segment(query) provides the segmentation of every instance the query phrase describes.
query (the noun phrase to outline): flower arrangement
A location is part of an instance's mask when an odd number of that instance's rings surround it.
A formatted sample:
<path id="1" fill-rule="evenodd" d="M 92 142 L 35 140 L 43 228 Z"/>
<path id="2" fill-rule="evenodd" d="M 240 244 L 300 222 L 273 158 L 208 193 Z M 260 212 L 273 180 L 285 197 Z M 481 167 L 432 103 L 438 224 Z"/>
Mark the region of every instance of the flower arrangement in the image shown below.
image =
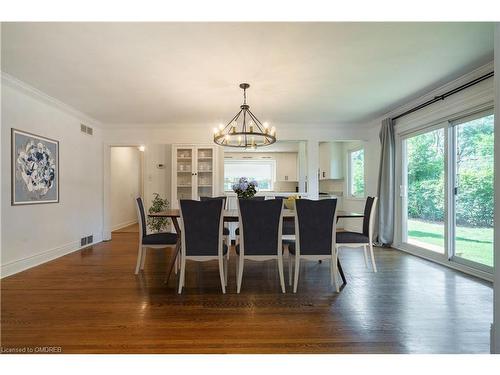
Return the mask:
<path id="1" fill-rule="evenodd" d="M 233 184 L 232 187 L 233 191 L 236 192 L 239 199 L 250 199 L 256 194 L 258 185 L 257 181 L 253 180 L 249 180 L 249 179 L 245 177 L 241 177 L 238 182 L 238 183 Z"/>
<path id="2" fill-rule="evenodd" d="M 154 233 L 165 231 L 168 229 L 168 218 L 164 217 L 147 217 L 147 224 L 150 230 Z M 148 210 L 150 214 L 159 212 L 164 211 L 169 208 L 169 202 L 167 199 L 163 199 L 158 193 L 154 193 L 153 196 L 152 206 Z"/>

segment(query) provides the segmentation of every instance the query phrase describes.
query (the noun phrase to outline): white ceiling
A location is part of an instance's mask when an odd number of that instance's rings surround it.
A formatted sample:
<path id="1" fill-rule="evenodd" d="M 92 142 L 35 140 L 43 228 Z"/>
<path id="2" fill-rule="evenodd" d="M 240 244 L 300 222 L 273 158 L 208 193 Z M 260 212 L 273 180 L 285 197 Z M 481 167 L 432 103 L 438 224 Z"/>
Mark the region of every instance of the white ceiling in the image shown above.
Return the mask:
<path id="1" fill-rule="evenodd" d="M 2 23 L 2 70 L 106 124 L 215 124 L 222 121 L 229 121 L 241 102 L 240 82 L 249 82 L 252 86 L 248 92 L 250 108 L 261 119 L 277 124 L 330 124 L 362 122 L 381 115 L 396 106 L 493 59 L 493 25 L 488 23 Z"/>

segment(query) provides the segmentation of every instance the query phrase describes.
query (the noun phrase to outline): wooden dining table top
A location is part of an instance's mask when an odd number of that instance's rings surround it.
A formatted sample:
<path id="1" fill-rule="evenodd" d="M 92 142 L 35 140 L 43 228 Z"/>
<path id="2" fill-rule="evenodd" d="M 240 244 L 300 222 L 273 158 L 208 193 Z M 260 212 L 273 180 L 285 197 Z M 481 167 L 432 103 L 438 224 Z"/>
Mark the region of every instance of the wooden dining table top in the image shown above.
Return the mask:
<path id="1" fill-rule="evenodd" d="M 150 217 L 157 217 L 180 218 L 180 209 L 169 209 L 164 211 L 156 213 L 151 213 L 147 215 Z M 230 221 L 238 221 L 238 209 L 224 209 L 223 212 L 224 220 L 229 222 Z M 360 218 L 364 217 L 364 213 L 351 212 L 340 210 L 336 211 L 337 218 Z M 284 219 L 293 219 L 295 216 L 295 210 L 287 209 L 283 209 L 283 215 Z"/>

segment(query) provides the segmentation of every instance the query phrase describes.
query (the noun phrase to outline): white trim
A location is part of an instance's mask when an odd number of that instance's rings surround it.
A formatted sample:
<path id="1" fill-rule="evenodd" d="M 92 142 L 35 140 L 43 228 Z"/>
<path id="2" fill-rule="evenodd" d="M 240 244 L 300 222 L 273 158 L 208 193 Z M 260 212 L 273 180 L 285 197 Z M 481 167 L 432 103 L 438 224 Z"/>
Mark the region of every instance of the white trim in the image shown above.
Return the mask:
<path id="1" fill-rule="evenodd" d="M 117 224 L 111 227 L 111 230 L 112 232 L 126 227 L 135 224 L 139 222 L 135 219 L 133 220 L 131 220 Z"/>
<path id="2" fill-rule="evenodd" d="M 422 252 L 413 250 L 409 247 L 406 247 L 402 244 L 398 245 L 393 245 L 392 248 L 412 255 L 426 260 L 461 272 L 481 279 L 489 282 L 493 282 L 493 274 L 489 273 L 479 270 L 475 268 L 468 267 L 462 264 L 449 260 L 445 260 L 441 258 L 429 256 Z"/>
<path id="3" fill-rule="evenodd" d="M 67 104 L 55 98 L 20 80 L 4 72 L 0 72 L 2 83 L 12 88 L 16 89 L 56 108 L 81 120 L 92 124 L 93 127 L 97 127 L 102 129 L 102 123 L 90 116 Z"/>
<path id="4" fill-rule="evenodd" d="M 1 269 L 1 278 L 4 278 L 51 261 L 71 253 L 96 244 L 103 241 L 101 235 L 95 235 L 93 243 L 81 247 L 79 241 L 75 241 L 50 249 L 41 252 L 30 256 L 2 264 Z"/>

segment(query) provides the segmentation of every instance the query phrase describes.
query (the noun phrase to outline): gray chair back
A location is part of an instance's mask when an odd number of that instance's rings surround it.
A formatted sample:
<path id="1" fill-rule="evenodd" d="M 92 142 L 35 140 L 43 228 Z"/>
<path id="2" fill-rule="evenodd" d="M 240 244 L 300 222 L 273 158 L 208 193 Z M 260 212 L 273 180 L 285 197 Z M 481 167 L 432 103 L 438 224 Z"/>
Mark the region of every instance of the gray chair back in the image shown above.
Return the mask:
<path id="1" fill-rule="evenodd" d="M 136 199 L 139 223 L 140 225 L 140 234 L 143 238 L 147 234 L 146 219 L 145 211 L 143 201 L 141 197 L 136 198 Z"/>
<path id="2" fill-rule="evenodd" d="M 182 236 L 182 245 L 186 256 L 217 256 L 222 248 L 222 219 L 223 201 L 219 199 L 217 200 L 198 201 L 192 200 L 180 200 L 180 206 L 182 222 L 181 230 Z"/>
<path id="3" fill-rule="evenodd" d="M 251 198 L 247 198 L 246 200 L 259 201 L 264 201 L 266 197 L 264 196 L 255 196 Z"/>
<path id="4" fill-rule="evenodd" d="M 277 255 L 281 248 L 282 212 L 283 200 L 260 200 L 238 199 L 240 222 L 240 241 L 243 245 L 244 255 Z"/>
<path id="5" fill-rule="evenodd" d="M 324 255 L 331 254 L 334 244 L 334 240 L 336 235 L 335 230 L 336 225 L 335 220 L 335 215 L 337 203 L 337 199 L 327 199 L 314 201 L 305 199 L 299 199 L 295 201 L 296 209 L 296 232 L 298 235 L 300 254 L 305 255 Z"/>
<path id="6" fill-rule="evenodd" d="M 368 196 L 366 200 L 364 211 L 363 226 L 363 235 L 368 236 L 369 236 L 371 214 L 374 206 L 375 197 L 372 197 Z"/>
<path id="7" fill-rule="evenodd" d="M 212 197 L 208 197 L 202 196 L 201 198 L 200 196 L 200 201 L 220 200 L 221 200 L 224 202 L 223 207 L 223 209 L 226 209 L 227 207 L 227 197 L 225 196 Z"/>

